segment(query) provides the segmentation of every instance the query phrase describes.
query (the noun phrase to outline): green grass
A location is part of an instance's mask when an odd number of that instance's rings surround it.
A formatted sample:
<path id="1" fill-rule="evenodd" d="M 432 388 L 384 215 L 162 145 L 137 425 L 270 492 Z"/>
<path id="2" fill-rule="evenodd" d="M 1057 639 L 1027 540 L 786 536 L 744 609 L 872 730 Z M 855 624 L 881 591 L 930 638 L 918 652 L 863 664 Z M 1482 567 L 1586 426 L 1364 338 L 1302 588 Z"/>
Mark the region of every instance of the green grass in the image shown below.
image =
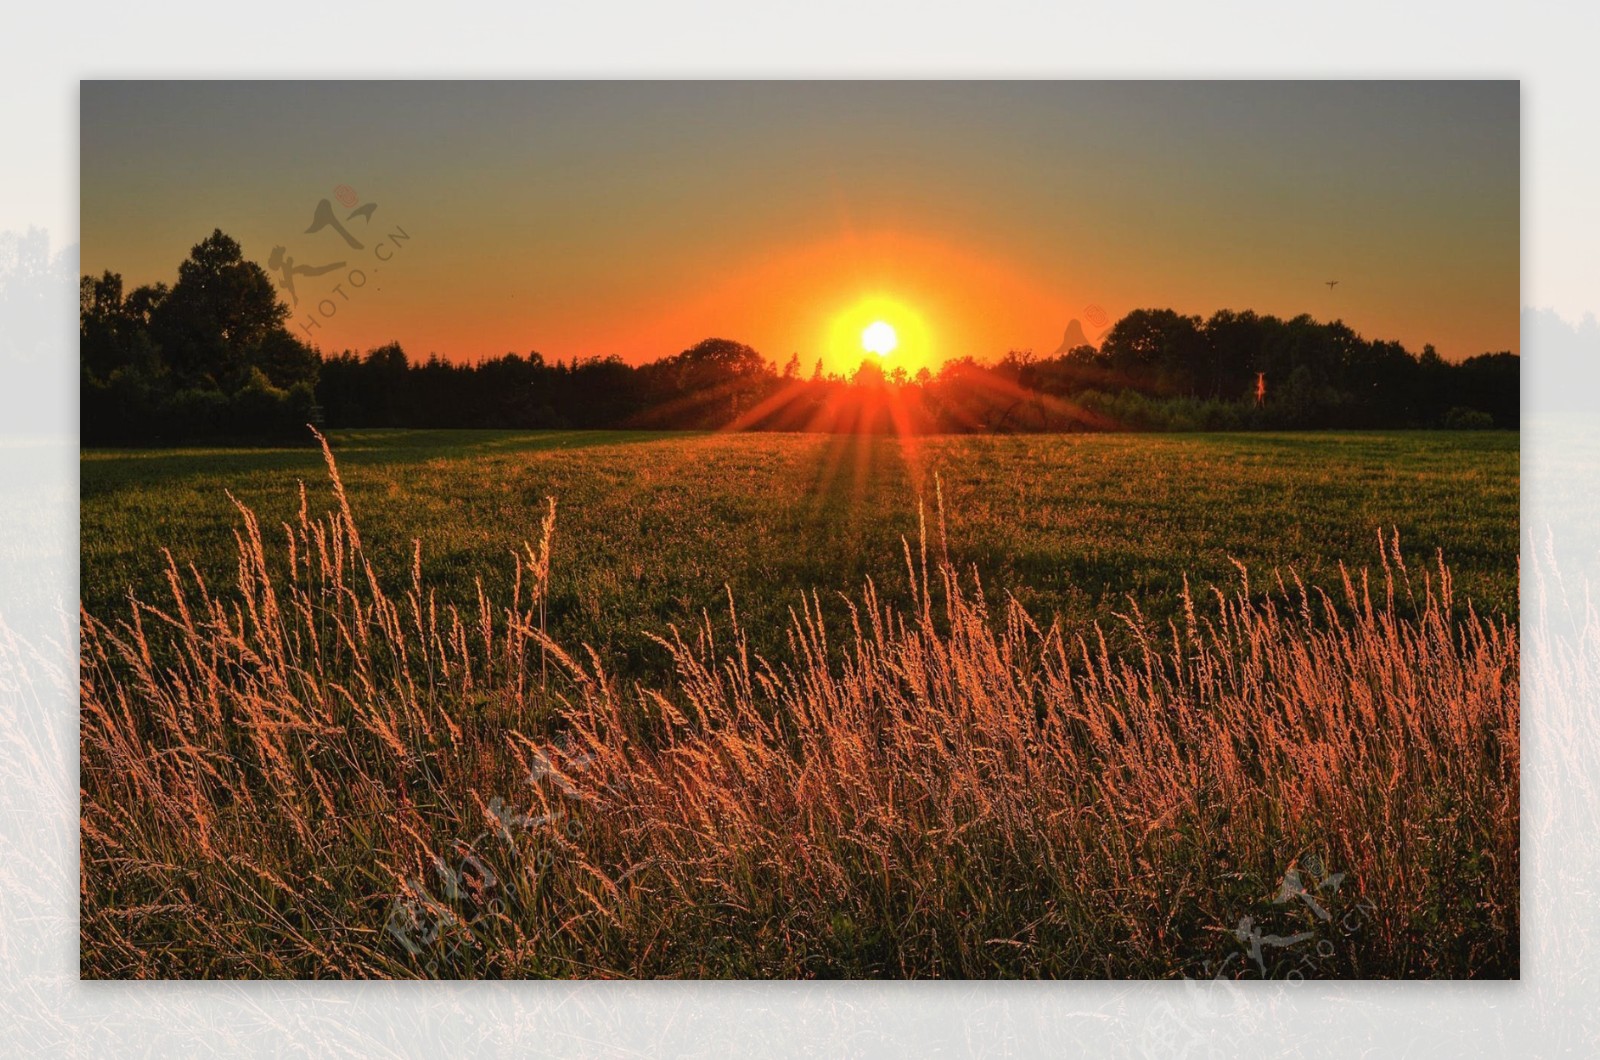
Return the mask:
<path id="1" fill-rule="evenodd" d="M 422 540 L 426 577 L 445 599 L 473 600 L 475 576 L 496 584 L 511 575 L 511 551 L 535 537 L 545 496 L 559 500 L 559 528 L 550 604 L 551 633 L 564 643 L 590 643 L 636 674 L 660 669 L 667 658 L 643 633 L 721 613 L 731 587 L 758 649 L 775 650 L 802 591 L 851 593 L 870 575 L 889 602 L 906 603 L 904 578 L 881 584 L 889 573 L 904 570 L 903 538 L 916 542 L 919 497 L 933 519 L 934 474 L 942 480 L 952 561 L 975 568 L 990 590 L 1013 592 L 1032 613 L 1076 623 L 1125 608 L 1130 593 L 1153 619 L 1173 616 L 1185 573 L 1196 587 L 1231 582 L 1236 558 L 1258 577 L 1293 567 L 1308 582 L 1336 588 L 1340 561 L 1355 569 L 1377 563 L 1376 533 L 1399 531 L 1405 554 L 1429 565 L 1439 549 L 1455 571 L 1458 593 L 1486 613 L 1517 616 L 1518 438 L 1513 432 L 939 437 L 914 441 L 810 435 L 702 435 L 602 432 L 336 431 L 332 439 L 357 517 L 384 569 L 408 570 L 412 539 Z M 332 505 L 320 453 L 307 449 L 86 450 L 81 463 L 82 600 L 102 618 L 123 612 L 129 588 L 146 600 L 166 595 L 161 547 L 220 587 L 233 578 L 236 513 L 225 493 L 258 511 L 272 545 L 298 507 L 298 481 L 305 481 L 313 516 Z"/>
<path id="2" fill-rule="evenodd" d="M 1388 434 L 859 439 L 815 436 L 350 432 L 335 437 L 348 513 L 317 450 L 86 452 L 82 460 L 83 575 L 80 973 L 86 977 L 733 976 L 1205 976 L 1504 977 L 1518 974 L 1519 844 L 1516 436 Z M 213 592 L 170 599 L 161 547 L 200 570 Z M 1296 945 L 1256 965 L 1244 943 L 1248 925 Z M 928 507 L 930 562 L 906 564 L 937 475 L 945 504 Z M 1378 548 L 1379 528 L 1400 535 L 1406 570 Z M 560 499 L 553 543 L 542 524 L 546 495 Z M 1284 896 L 1301 879 L 1327 909 Z M 227 493 L 260 516 L 261 542 Z M 953 564 L 939 562 L 942 509 Z M 1329 594 L 1300 592 L 1288 570 Z M 130 589 L 147 604 L 125 619 Z"/>

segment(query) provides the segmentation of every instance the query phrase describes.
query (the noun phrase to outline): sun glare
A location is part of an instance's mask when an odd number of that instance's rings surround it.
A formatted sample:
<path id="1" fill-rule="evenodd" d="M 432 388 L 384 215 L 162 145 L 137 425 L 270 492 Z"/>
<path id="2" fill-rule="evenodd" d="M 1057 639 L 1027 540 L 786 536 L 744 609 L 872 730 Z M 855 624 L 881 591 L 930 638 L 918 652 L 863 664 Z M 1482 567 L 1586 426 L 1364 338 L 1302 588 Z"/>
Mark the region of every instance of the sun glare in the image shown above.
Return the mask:
<path id="1" fill-rule="evenodd" d="M 864 358 L 881 362 L 885 372 L 899 367 L 910 374 L 925 366 L 937 367 L 929 322 L 911 302 L 887 294 L 870 293 L 827 318 L 820 351 L 829 371 L 850 375 L 858 369 Z"/>
<path id="2" fill-rule="evenodd" d="M 861 341 L 863 349 L 868 352 L 884 356 L 894 351 L 898 345 L 898 339 L 895 329 L 886 322 L 879 320 L 867 326 L 862 332 Z"/>

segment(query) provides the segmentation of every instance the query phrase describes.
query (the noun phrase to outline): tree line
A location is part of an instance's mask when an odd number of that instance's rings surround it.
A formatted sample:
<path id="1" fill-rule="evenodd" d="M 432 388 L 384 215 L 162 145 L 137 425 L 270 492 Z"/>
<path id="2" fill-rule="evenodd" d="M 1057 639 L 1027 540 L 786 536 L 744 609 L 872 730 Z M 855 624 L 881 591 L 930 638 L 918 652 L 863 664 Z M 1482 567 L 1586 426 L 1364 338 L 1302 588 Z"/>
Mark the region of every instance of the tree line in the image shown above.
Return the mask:
<path id="1" fill-rule="evenodd" d="M 535 351 L 458 364 L 435 355 L 415 361 L 397 344 L 324 356 L 292 334 L 268 273 L 244 258 L 237 243 L 217 230 L 180 263 L 176 282 L 125 290 L 120 275 L 83 276 L 80 285 L 81 434 L 84 444 L 178 443 L 203 439 L 302 440 L 307 422 L 333 427 L 457 427 L 807 430 L 917 433 L 1091 430 L 1186 430 L 1519 427 L 1519 357 L 1506 351 L 1448 363 L 1430 347 L 1415 355 L 1398 343 L 1364 339 L 1342 323 L 1223 310 L 1204 318 L 1162 309 L 1137 309 L 1116 322 L 1098 348 L 1087 344 L 1046 357 L 1014 350 L 994 364 L 963 357 L 909 376 L 868 357 L 850 376 L 803 369 L 796 354 L 781 368 L 744 343 L 713 337 L 670 357 L 637 366 L 609 356 L 549 362 Z"/>

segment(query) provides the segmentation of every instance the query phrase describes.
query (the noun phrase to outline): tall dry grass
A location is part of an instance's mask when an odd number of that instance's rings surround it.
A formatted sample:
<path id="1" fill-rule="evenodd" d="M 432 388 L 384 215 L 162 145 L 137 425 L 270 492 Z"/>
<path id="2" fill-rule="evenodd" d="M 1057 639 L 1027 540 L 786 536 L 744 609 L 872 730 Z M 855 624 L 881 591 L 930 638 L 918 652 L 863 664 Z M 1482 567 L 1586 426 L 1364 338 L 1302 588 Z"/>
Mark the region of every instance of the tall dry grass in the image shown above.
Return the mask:
<path id="1" fill-rule="evenodd" d="M 818 596 L 796 602 L 786 655 L 768 661 L 749 652 L 736 613 L 661 637 L 676 676 L 658 687 L 619 687 L 595 652 L 563 649 L 543 631 L 555 506 L 509 587 L 483 587 L 465 606 L 435 598 L 419 551 L 403 577 L 373 569 L 330 452 L 335 511 L 313 519 L 306 498 L 276 544 L 241 504 L 236 584 L 219 593 L 169 560 L 170 599 L 131 602 L 125 619 L 82 615 L 81 965 L 84 976 L 1105 976 L 1228 975 L 1505 976 L 1518 972 L 1518 645 L 1514 627 L 1454 600 L 1447 567 L 1408 571 L 1396 542 L 1379 542 L 1380 571 L 1347 577 L 1334 597 L 1284 578 L 1187 595 L 1183 621 L 1154 628 L 1131 601 L 1123 622 L 1138 649 L 1114 654 L 1100 630 L 1045 625 L 984 589 L 923 540 L 905 552 L 915 605 L 903 614 L 881 604 L 870 582 L 850 603 L 848 627 L 828 628 Z"/>

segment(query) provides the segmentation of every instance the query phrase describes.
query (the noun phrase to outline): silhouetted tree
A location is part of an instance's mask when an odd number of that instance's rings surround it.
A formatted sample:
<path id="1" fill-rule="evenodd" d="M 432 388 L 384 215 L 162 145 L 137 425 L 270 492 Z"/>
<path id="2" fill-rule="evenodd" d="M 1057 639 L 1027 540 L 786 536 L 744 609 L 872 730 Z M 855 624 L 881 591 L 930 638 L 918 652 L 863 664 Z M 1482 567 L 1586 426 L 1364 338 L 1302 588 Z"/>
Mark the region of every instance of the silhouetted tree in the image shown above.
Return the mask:
<path id="1" fill-rule="evenodd" d="M 1117 322 L 1105 339 L 1100 352 L 1106 366 L 1121 374 L 1136 388 L 1159 393 L 1195 393 L 1205 357 L 1205 344 L 1200 331 L 1200 318 L 1183 316 L 1169 309 L 1138 309 Z"/>
<path id="2" fill-rule="evenodd" d="M 211 236 L 192 248 L 189 258 L 179 265 L 177 282 L 152 310 L 151 327 L 180 386 L 212 385 L 229 392 L 248 382 L 248 368 L 264 367 L 265 347 L 271 341 L 281 362 L 296 360 L 282 357 L 283 343 L 296 341 L 283 328 L 289 309 L 278 301 L 270 276 L 256 264 L 245 260 L 237 242 L 216 229 Z M 285 385 L 315 379 L 313 375 L 284 380 Z"/>
<path id="3" fill-rule="evenodd" d="M 1203 320 L 1167 309 L 1139 308 L 1115 323 L 1100 349 L 1084 344 L 1047 357 L 1015 349 L 991 365 L 963 355 L 909 377 L 904 368 L 866 357 L 848 378 L 826 375 L 820 358 L 804 381 L 798 352 L 779 370 L 750 345 L 712 337 L 669 357 L 635 367 L 614 356 L 550 362 L 538 353 L 510 353 L 463 365 L 432 354 L 414 363 L 397 343 L 323 356 L 284 328 L 286 313 L 264 272 L 243 258 L 238 244 L 218 231 L 194 247 L 171 289 L 157 283 L 126 293 L 121 276 L 110 272 L 80 280 L 80 354 L 84 441 L 182 441 L 205 437 L 304 439 L 303 424 L 320 416 L 329 426 L 564 428 L 656 427 L 847 431 L 1226 430 L 1250 428 L 1518 426 L 1521 360 L 1509 352 L 1485 354 L 1451 365 L 1429 345 L 1416 357 L 1395 341 L 1366 340 L 1340 321 L 1321 323 L 1304 314 L 1289 320 L 1224 309 Z M 1258 372 L 1267 380 L 1265 402 L 1253 399 Z"/>

